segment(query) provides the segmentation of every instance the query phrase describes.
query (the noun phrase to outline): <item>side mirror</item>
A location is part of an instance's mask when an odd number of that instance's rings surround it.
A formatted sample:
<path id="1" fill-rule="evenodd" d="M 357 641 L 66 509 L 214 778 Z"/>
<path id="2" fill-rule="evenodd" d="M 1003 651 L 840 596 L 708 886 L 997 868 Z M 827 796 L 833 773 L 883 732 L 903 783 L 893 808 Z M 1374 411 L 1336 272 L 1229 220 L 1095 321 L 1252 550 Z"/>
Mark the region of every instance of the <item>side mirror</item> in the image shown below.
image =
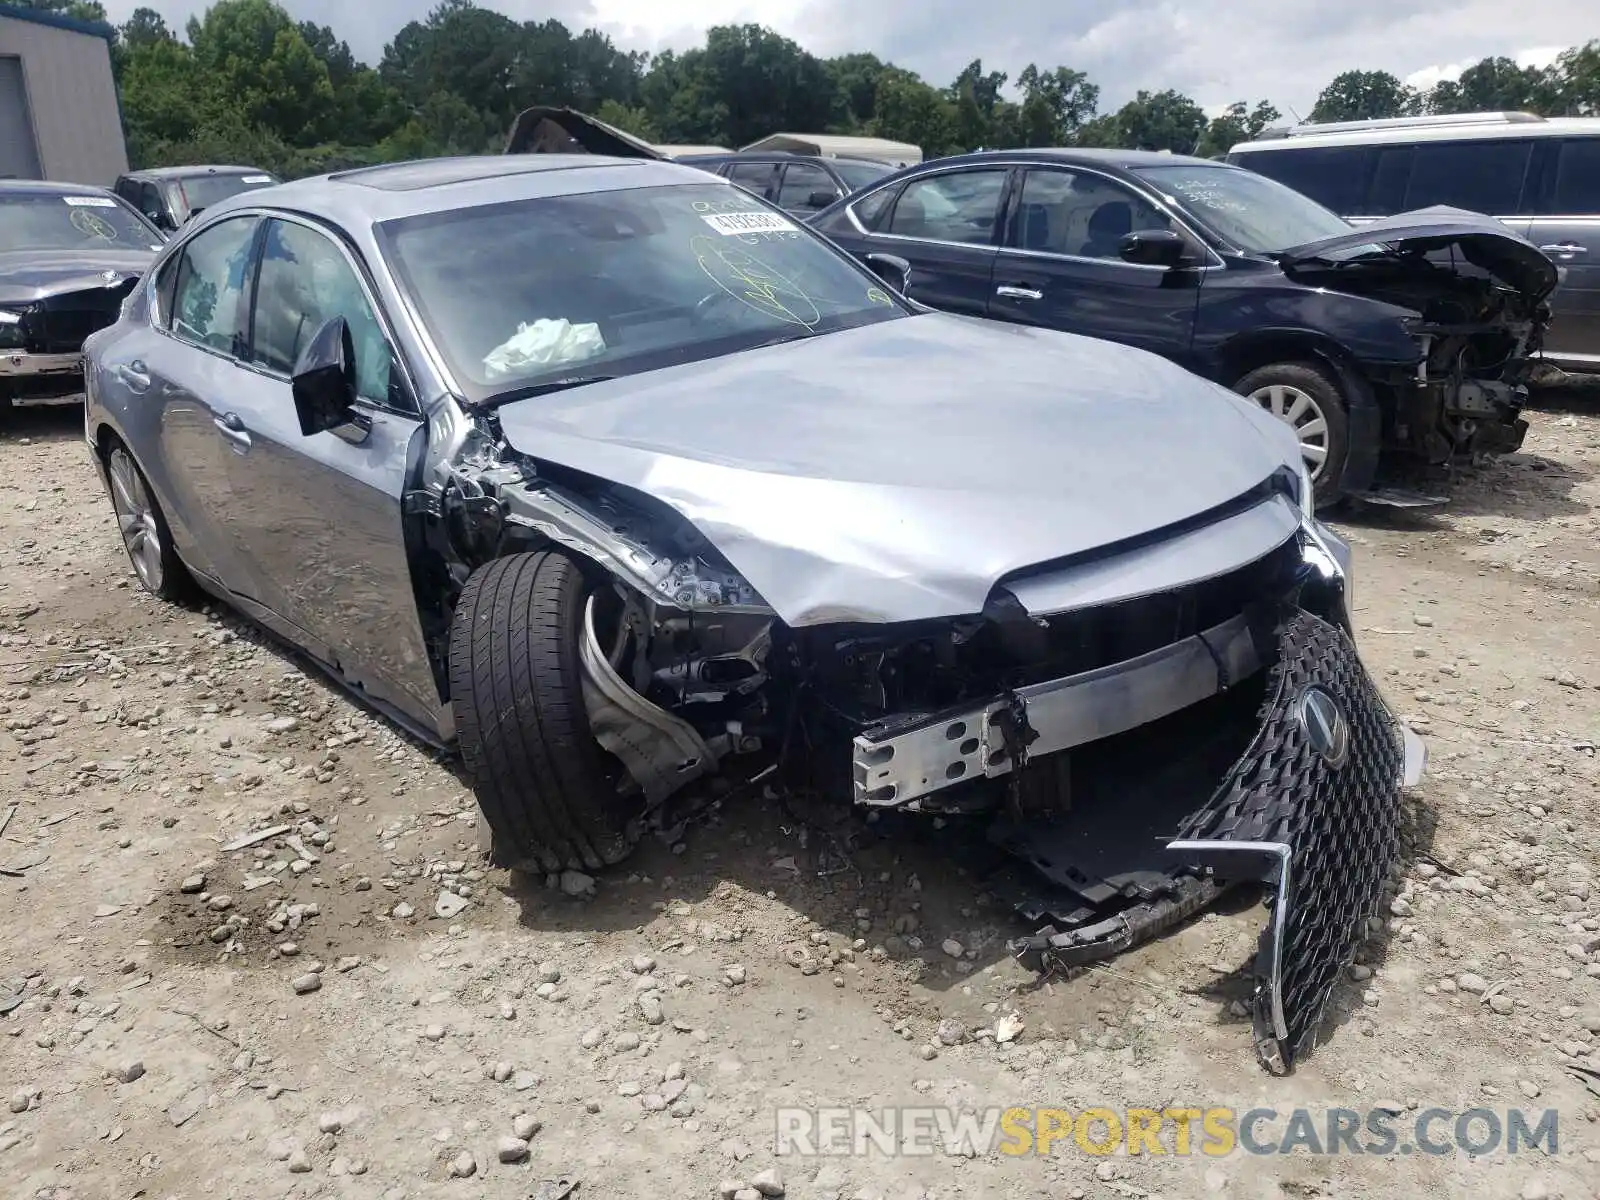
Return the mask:
<path id="1" fill-rule="evenodd" d="M 1180 234 L 1170 230 L 1153 229 L 1132 232 L 1122 237 L 1119 244 L 1119 257 L 1132 264 L 1172 267 L 1177 265 L 1183 260 L 1188 248 L 1186 241 Z"/>
<path id="2" fill-rule="evenodd" d="M 909 261 L 896 255 L 875 252 L 864 256 L 867 267 L 884 282 L 902 295 L 908 294 L 911 280 L 911 265 Z"/>
<path id="3" fill-rule="evenodd" d="M 329 431 L 353 444 L 364 441 L 370 429 L 370 420 L 355 409 L 356 386 L 352 335 L 343 317 L 335 316 L 322 325 L 302 352 L 291 380 L 293 400 L 303 436 Z"/>
<path id="4" fill-rule="evenodd" d="M 818 190 L 811 192 L 807 200 L 807 207 L 818 209 L 826 208 L 838 198 L 838 193 L 831 190 Z"/>

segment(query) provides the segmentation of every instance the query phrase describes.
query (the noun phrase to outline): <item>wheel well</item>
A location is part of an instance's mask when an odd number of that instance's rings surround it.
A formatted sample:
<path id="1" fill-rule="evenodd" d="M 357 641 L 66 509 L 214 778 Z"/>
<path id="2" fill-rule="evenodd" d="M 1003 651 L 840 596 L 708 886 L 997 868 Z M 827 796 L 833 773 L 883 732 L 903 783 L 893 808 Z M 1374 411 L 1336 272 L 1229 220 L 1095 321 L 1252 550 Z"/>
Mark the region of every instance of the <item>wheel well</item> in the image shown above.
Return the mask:
<path id="1" fill-rule="evenodd" d="M 1252 371 L 1271 364 L 1283 362 L 1308 361 L 1329 365 L 1339 372 L 1342 381 L 1343 371 L 1353 365 L 1349 356 L 1327 340 L 1310 334 L 1272 333 L 1238 339 L 1225 346 L 1221 352 L 1222 382 L 1231 387 Z"/>
<path id="2" fill-rule="evenodd" d="M 108 424 L 102 423 L 96 428 L 94 441 L 95 449 L 102 461 L 106 460 L 114 443 L 121 440 Z"/>

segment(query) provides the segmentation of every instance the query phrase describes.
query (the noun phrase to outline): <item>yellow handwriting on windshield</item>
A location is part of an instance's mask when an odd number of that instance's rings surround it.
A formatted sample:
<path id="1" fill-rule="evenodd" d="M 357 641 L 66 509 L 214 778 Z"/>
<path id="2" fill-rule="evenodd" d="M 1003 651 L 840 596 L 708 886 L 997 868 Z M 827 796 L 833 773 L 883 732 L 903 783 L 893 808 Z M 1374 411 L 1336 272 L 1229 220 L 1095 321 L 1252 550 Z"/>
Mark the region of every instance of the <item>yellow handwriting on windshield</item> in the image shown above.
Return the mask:
<path id="1" fill-rule="evenodd" d="M 758 312 L 785 322 L 811 327 L 820 321 L 821 315 L 815 303 L 798 284 L 748 251 L 736 245 L 718 244 L 729 239 L 697 235 L 691 239 L 691 247 L 701 268 L 710 279 L 731 296 Z"/>
<path id="2" fill-rule="evenodd" d="M 81 232 L 89 237 L 112 241 L 116 240 L 116 231 L 106 220 L 86 207 L 75 207 L 69 217 L 70 222 Z"/>
<path id="3" fill-rule="evenodd" d="M 876 287 L 872 287 L 867 290 L 866 297 L 869 302 L 877 304 L 893 306 L 893 301 L 889 295 L 881 289 Z"/>

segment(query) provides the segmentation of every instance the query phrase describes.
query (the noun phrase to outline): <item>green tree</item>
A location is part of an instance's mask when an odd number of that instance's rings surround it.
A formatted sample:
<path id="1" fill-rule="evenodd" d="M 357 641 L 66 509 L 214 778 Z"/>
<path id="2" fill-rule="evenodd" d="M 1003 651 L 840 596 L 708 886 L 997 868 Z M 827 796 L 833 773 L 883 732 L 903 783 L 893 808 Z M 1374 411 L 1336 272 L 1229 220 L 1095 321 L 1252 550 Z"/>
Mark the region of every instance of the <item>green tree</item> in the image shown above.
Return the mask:
<path id="1" fill-rule="evenodd" d="M 1416 91 L 1388 72 L 1351 70 L 1336 76 L 1320 93 L 1309 118 L 1314 122 L 1327 122 L 1391 118 L 1412 115 L 1421 110 L 1421 99 Z"/>
<path id="2" fill-rule="evenodd" d="M 1135 97 L 1116 112 L 1086 123 L 1080 133 L 1079 144 L 1130 149 L 1164 150 L 1185 154 L 1195 153 L 1208 124 L 1204 111 L 1190 98 L 1172 90 L 1153 93 L 1141 89 Z"/>
<path id="3" fill-rule="evenodd" d="M 1552 111 L 1574 116 L 1600 116 L 1600 38 L 1588 42 L 1582 46 L 1570 48 L 1559 56 L 1550 74 L 1553 94 Z"/>
<path id="4" fill-rule="evenodd" d="M 159 12 L 147 7 L 135 8 L 128 20 L 119 28 L 119 42 L 125 50 L 131 52 L 158 42 L 175 42 L 176 38 Z"/>
<path id="5" fill-rule="evenodd" d="M 854 129 L 864 128 L 876 111 L 878 86 L 890 67 L 872 53 L 857 53 L 836 57 L 825 62 L 835 100 L 831 123 L 835 128 Z"/>
<path id="6" fill-rule="evenodd" d="M 420 109 L 436 96 L 447 92 L 505 130 L 520 107 L 513 90 L 524 46 L 523 28 L 509 18 L 465 0 L 443 0 L 422 22 L 412 21 L 402 28 L 385 51 L 379 70 L 384 80 L 396 89 L 414 109 Z"/>
<path id="7" fill-rule="evenodd" d="M 247 128 L 259 128 L 292 145 L 314 145 L 333 111 L 334 99 L 328 71 L 284 9 L 269 0 L 219 0 L 200 17 L 191 18 L 187 29 L 196 69 L 202 73 L 206 95 L 205 124 L 225 119 Z"/>
<path id="8" fill-rule="evenodd" d="M 914 73 L 890 67 L 879 80 L 873 117 L 869 125 L 871 135 L 921 146 L 926 157 L 939 157 L 955 152 L 960 148 L 956 136 L 956 117 L 953 104 L 947 95 L 929 85 Z"/>
<path id="9" fill-rule="evenodd" d="M 1218 157 L 1226 154 L 1232 146 L 1241 142 L 1253 140 L 1271 123 L 1280 119 L 1282 115 L 1276 107 L 1263 99 L 1252 108 L 1244 101 L 1234 102 L 1221 114 L 1211 119 L 1195 153 L 1205 157 Z"/>
<path id="10" fill-rule="evenodd" d="M 1016 133 L 1020 145 L 1034 147 L 1071 145 L 1086 122 L 1095 115 L 1099 99 L 1099 88 L 1089 81 L 1086 74 L 1066 67 L 1058 67 L 1051 71 L 1043 71 L 1030 63 L 1018 76 L 1018 86 L 1023 98 L 1019 108 Z"/>
<path id="11" fill-rule="evenodd" d="M 1018 136 L 1015 107 L 1001 97 L 1008 77 L 1005 72 L 985 72 L 981 60 L 974 60 L 960 73 L 946 93 L 953 106 L 953 136 L 958 147 L 965 150 L 1015 145 Z"/>
<path id="12" fill-rule="evenodd" d="M 1457 79 L 1441 81 L 1426 94 L 1424 106 L 1429 112 L 1441 114 L 1504 111 L 1549 112 L 1557 103 L 1557 86 L 1551 72 L 1531 67 L 1525 68 L 1506 57 L 1489 57 L 1465 69 Z"/>
<path id="13" fill-rule="evenodd" d="M 605 123 L 653 144 L 662 144 L 662 138 L 659 130 L 648 111 L 642 107 L 629 107 L 613 99 L 607 99 L 595 108 L 595 116 Z"/>

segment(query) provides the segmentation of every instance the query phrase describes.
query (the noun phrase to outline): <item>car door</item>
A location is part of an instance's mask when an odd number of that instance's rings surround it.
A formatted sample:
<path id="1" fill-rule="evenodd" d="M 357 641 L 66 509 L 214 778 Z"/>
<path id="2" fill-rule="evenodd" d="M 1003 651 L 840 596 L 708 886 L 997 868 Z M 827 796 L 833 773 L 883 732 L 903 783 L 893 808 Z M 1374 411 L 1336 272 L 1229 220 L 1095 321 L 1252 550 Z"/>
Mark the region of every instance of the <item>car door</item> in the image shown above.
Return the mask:
<path id="1" fill-rule="evenodd" d="M 252 567 L 235 536 L 233 478 L 235 451 L 222 426 L 224 401 L 233 392 L 245 346 L 246 318 L 259 218 L 247 215 L 219 222 L 196 235 L 164 263 L 157 279 L 157 304 L 151 325 L 119 344 L 119 356 L 105 367 L 149 414 L 140 422 L 150 441 L 137 447 L 142 466 L 160 497 L 186 564 L 248 600 L 258 591 Z"/>
<path id="2" fill-rule="evenodd" d="M 1525 232 L 1562 270 L 1562 281 L 1550 300 L 1553 319 L 1545 339 L 1545 354 L 1556 360 L 1592 370 L 1600 367 L 1600 136 L 1561 139 L 1550 169 L 1541 173 L 1547 181 L 1539 193 Z"/>
<path id="3" fill-rule="evenodd" d="M 910 180 L 898 192 L 889 211 L 876 219 L 873 230 L 850 240 L 850 247 L 864 256 L 877 251 L 900 256 L 912 264 L 908 294 L 924 304 L 947 311 L 981 316 L 988 315 L 998 227 L 1009 175 L 1007 166 L 950 169 Z"/>
<path id="4" fill-rule="evenodd" d="M 768 160 L 751 162 L 733 162 L 727 166 L 725 174 L 728 179 L 765 200 L 771 201 L 777 172 L 777 163 Z"/>
<path id="5" fill-rule="evenodd" d="M 816 163 L 803 161 L 792 161 L 784 165 L 778 187 L 776 202 L 778 206 L 793 215 L 803 218 L 814 214 L 827 207 L 842 195 L 840 188 L 826 169 Z"/>
<path id="6" fill-rule="evenodd" d="M 1125 343 L 1185 362 L 1191 350 L 1205 249 L 1171 215 L 1122 181 L 1089 169 L 1029 166 L 1018 183 L 1006 223 L 1005 241 L 996 258 L 989 316 Z M 1121 238 L 1128 233 L 1153 229 L 1177 231 L 1191 241 L 1192 265 L 1172 267 L 1128 263 L 1119 256 Z"/>
<path id="7" fill-rule="evenodd" d="M 303 644 L 369 695 L 431 725 L 438 716 L 439 700 L 418 614 L 401 503 L 421 459 L 425 431 L 422 417 L 359 259 L 330 230 L 298 219 L 271 217 L 264 229 L 252 309 L 248 356 L 228 396 L 222 421 L 238 452 L 231 459 L 232 525 L 259 572 L 262 604 L 296 629 Z M 359 412 L 370 424 L 363 433 L 326 431 L 302 435 L 290 381 L 304 349 L 327 320 L 343 317 L 351 332 Z"/>

